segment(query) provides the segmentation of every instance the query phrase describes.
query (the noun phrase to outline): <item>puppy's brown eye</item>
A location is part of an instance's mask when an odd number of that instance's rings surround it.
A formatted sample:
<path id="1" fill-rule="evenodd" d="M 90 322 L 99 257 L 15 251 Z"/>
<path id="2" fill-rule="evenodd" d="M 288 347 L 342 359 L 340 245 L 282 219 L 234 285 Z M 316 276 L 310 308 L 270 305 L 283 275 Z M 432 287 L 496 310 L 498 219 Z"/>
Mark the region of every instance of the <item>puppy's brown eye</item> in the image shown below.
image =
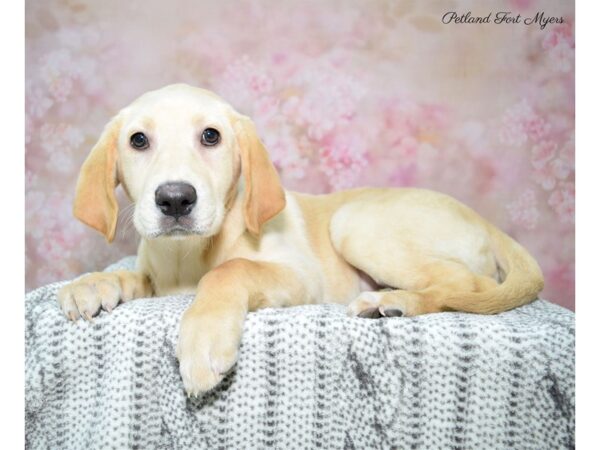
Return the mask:
<path id="1" fill-rule="evenodd" d="M 148 148 L 149 147 L 149 143 L 148 139 L 144 133 L 138 132 L 132 135 L 130 139 L 130 143 L 132 147 L 138 150 L 143 150 Z"/>
<path id="2" fill-rule="evenodd" d="M 216 129 L 212 128 L 208 128 L 203 131 L 201 138 L 201 143 L 205 146 L 213 146 L 219 143 L 220 139 L 220 134 Z"/>

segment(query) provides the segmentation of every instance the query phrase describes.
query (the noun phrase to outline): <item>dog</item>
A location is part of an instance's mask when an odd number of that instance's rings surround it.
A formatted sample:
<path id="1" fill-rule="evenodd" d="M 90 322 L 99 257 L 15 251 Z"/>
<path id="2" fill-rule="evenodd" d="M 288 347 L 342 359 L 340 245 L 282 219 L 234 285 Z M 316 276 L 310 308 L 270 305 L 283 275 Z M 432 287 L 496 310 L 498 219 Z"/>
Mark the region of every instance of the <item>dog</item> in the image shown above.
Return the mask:
<path id="1" fill-rule="evenodd" d="M 81 168 L 76 189 L 74 215 L 112 241 L 115 235 L 118 212 L 115 190 L 119 183 L 134 204 L 133 222 L 140 237 L 136 271 L 99 272 L 87 274 L 62 288 L 57 297 L 64 314 L 74 321 L 81 317 L 90 320 L 102 309 L 110 312 L 122 301 L 180 293 L 195 293 L 195 300 L 182 316 L 177 351 L 183 383 L 188 395 L 198 395 L 215 387 L 236 362 L 246 313 L 262 308 L 330 302 L 347 305 L 348 315 L 362 317 L 406 317 L 446 311 L 495 314 L 532 302 L 544 286 L 543 274 L 534 258 L 517 242 L 452 197 L 429 190 L 410 188 L 363 188 L 322 195 L 308 195 L 285 190 L 252 121 L 210 91 L 178 83 L 144 94 L 111 119 Z"/>

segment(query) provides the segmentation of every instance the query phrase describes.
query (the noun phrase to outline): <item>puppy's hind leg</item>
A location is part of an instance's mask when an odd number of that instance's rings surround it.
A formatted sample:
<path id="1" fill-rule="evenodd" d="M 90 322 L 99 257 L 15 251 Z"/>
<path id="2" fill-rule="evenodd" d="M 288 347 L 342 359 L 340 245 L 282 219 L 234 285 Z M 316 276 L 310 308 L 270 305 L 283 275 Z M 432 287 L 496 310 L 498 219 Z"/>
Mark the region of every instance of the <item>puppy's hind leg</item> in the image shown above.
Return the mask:
<path id="1" fill-rule="evenodd" d="M 429 296 L 430 292 L 420 291 L 408 291 L 397 289 L 391 289 L 380 291 L 369 291 L 363 292 L 354 300 L 348 306 L 348 315 L 366 318 L 397 317 L 407 317 L 434 312 L 438 312 L 443 311 L 436 304 L 433 296 Z"/>
<path id="2" fill-rule="evenodd" d="M 445 197 L 437 197 L 433 194 L 419 194 L 402 191 L 365 191 L 336 211 L 330 222 L 330 235 L 332 244 L 341 257 L 351 265 L 372 278 L 378 285 L 392 287 L 390 291 L 366 292 L 359 295 L 349 306 L 349 314 L 366 316 L 391 315 L 415 316 L 421 314 L 455 310 L 464 311 L 482 311 L 472 304 L 487 296 L 472 295 L 497 290 L 499 275 L 492 241 L 486 227 L 475 220 L 467 210 Z M 498 305 L 488 299 L 489 310 L 496 310 Z"/>
<path id="3" fill-rule="evenodd" d="M 464 265 L 453 261 L 441 261 L 431 263 L 421 268 L 424 277 L 421 281 L 422 285 L 412 290 L 392 289 L 373 292 L 363 292 L 348 305 L 348 315 L 370 318 L 408 316 L 455 310 L 445 305 L 444 300 L 457 293 L 480 292 L 497 287 L 497 282 L 493 279 L 483 275 L 478 275 L 472 272 Z"/>

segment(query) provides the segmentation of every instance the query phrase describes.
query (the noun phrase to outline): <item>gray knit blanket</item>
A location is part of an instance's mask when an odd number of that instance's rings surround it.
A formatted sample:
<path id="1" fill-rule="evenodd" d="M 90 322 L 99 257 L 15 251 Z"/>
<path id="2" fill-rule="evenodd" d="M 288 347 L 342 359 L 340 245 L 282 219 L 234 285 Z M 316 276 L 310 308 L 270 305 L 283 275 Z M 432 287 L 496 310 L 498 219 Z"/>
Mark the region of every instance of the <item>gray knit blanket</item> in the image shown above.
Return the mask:
<path id="1" fill-rule="evenodd" d="M 553 449 L 574 448 L 574 313 L 542 299 L 510 312 L 492 316 L 444 312 L 412 318 L 348 318 L 342 305 L 312 305 L 281 309 L 266 309 L 247 315 L 239 362 L 218 388 L 194 400 L 185 395 L 175 354 L 180 317 L 193 298 L 189 296 L 142 299 L 118 306 L 111 315 L 103 312 L 91 322 L 70 323 L 57 307 L 56 292 L 65 283 L 55 283 L 30 292 L 26 297 L 26 447 L 33 449 L 264 449 L 414 449 Z M 111 268 L 133 265 L 131 257 Z"/>

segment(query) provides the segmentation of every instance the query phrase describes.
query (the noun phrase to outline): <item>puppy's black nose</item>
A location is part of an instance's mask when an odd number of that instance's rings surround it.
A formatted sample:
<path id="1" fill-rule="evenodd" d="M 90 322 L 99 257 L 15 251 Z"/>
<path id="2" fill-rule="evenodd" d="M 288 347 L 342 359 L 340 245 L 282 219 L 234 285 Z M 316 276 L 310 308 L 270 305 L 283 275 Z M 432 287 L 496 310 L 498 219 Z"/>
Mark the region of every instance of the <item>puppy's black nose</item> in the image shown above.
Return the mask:
<path id="1" fill-rule="evenodd" d="M 190 184 L 182 182 L 173 182 L 160 185 L 155 192 L 155 203 L 163 214 L 176 218 L 187 215 L 191 212 L 197 200 L 197 196 L 195 188 Z"/>

